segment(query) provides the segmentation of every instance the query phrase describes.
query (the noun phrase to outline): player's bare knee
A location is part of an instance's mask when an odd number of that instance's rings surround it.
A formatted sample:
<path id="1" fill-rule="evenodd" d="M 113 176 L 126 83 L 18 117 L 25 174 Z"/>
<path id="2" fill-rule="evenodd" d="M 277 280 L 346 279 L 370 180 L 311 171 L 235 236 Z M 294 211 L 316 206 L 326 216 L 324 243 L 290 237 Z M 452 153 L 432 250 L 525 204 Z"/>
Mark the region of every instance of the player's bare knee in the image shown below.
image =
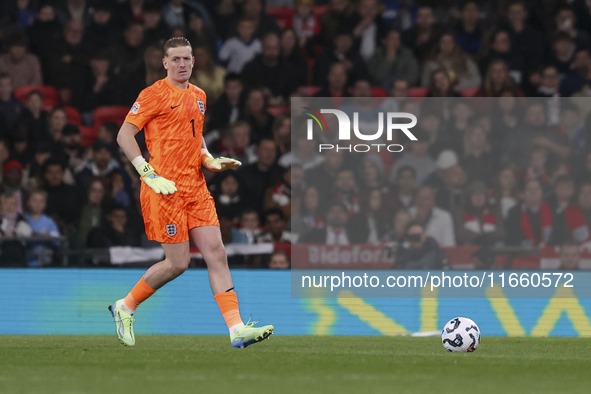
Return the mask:
<path id="1" fill-rule="evenodd" d="M 177 277 L 181 275 L 185 272 L 188 267 L 188 262 L 185 264 L 172 264 L 170 269 L 170 273 L 175 277 Z"/>

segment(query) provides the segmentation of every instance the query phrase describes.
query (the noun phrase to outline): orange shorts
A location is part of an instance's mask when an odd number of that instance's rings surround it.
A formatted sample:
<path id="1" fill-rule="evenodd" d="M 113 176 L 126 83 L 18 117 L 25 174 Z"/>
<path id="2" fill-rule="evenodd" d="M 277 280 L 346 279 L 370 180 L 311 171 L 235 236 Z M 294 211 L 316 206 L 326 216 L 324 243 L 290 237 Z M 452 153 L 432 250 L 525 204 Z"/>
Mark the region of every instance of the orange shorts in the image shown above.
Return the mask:
<path id="1" fill-rule="evenodd" d="M 140 198 L 146 233 L 148 239 L 163 243 L 181 243 L 189 240 L 189 232 L 192 228 L 212 225 L 219 226 L 218 218 L 214 200 L 206 187 L 200 187 L 193 189 L 195 193 L 187 193 L 180 190 L 173 194 L 165 196 L 156 193 L 142 182 Z"/>

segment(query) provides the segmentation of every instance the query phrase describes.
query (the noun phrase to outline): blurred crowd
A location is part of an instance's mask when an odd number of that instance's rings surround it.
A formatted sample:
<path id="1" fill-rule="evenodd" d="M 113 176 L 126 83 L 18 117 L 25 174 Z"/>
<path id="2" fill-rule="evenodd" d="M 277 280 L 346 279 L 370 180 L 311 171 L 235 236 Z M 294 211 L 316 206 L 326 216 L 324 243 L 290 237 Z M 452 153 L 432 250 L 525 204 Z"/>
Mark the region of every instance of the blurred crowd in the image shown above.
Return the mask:
<path id="1" fill-rule="evenodd" d="M 95 109 L 112 105 L 131 106 L 140 91 L 166 75 L 161 63 L 163 40 L 182 35 L 191 41 L 196 59 L 191 82 L 204 89 L 208 97 L 204 136 L 212 153 L 239 159 L 245 164 L 237 171 L 206 175 L 218 209 L 224 243 L 301 242 L 334 244 L 399 242 L 419 248 L 480 244 L 483 265 L 495 259 L 491 247 L 499 244 L 522 246 L 585 244 L 591 240 L 591 150 L 587 149 L 591 120 L 584 105 L 577 105 L 576 100 L 591 96 L 591 12 L 587 1 L 523 1 L 305 0 L 9 0 L 0 2 L 0 229 L 2 236 L 62 235 L 73 248 L 150 245 L 144 234 L 138 199 L 138 175 L 116 145 L 117 123 L 103 122 L 92 145 L 82 146 L 80 131 L 65 108 L 75 108 L 83 126 L 92 126 Z M 418 111 L 416 102 L 405 97 L 450 98 L 444 107 L 421 108 L 416 142 L 403 141 L 404 153 L 357 154 L 348 151 L 317 154 L 314 142 L 294 133 L 288 107 L 290 96 L 332 97 L 336 107 L 346 97 L 392 96 L 400 110 Z M 29 244 L 28 265 L 46 264 L 58 242 Z M 33 89 L 20 101 L 13 92 L 30 85 L 50 85 L 58 92 L 59 104 L 48 110 L 43 91 Z M 463 97 L 491 97 L 491 111 L 484 116 Z M 18 242 L 3 242 L 3 256 L 24 255 Z M 137 138 L 148 158 L 141 132 Z"/>

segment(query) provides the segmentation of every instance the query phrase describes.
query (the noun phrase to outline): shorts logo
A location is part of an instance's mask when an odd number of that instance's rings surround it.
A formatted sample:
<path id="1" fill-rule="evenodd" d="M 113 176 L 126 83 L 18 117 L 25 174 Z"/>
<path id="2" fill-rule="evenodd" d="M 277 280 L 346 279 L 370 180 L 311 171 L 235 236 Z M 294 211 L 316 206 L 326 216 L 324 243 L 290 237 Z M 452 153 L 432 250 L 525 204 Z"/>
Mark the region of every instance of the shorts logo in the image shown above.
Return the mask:
<path id="1" fill-rule="evenodd" d="M 140 106 L 141 105 L 137 102 L 135 102 L 131 108 L 129 112 L 135 114 L 137 114 L 139 110 Z"/>
<path id="2" fill-rule="evenodd" d="M 176 224 L 167 224 L 166 227 L 166 231 L 169 236 L 173 236 L 176 235 L 177 231 L 177 229 Z"/>
<path id="3" fill-rule="evenodd" d="M 197 103 L 199 107 L 200 112 L 203 114 L 205 114 L 205 106 L 204 101 L 200 100 L 197 100 Z"/>

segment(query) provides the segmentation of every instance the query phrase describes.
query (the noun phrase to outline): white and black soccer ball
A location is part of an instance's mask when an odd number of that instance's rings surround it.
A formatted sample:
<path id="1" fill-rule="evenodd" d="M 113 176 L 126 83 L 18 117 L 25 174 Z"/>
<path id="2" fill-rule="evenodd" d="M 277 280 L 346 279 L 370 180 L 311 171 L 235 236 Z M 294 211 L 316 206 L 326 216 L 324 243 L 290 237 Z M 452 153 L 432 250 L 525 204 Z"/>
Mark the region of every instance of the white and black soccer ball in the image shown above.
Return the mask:
<path id="1" fill-rule="evenodd" d="M 456 317 L 448 322 L 444 327 L 441 333 L 442 343 L 445 349 L 451 352 L 474 352 L 478 347 L 481 340 L 481 333 L 477 324 L 471 319 L 463 317 Z"/>

